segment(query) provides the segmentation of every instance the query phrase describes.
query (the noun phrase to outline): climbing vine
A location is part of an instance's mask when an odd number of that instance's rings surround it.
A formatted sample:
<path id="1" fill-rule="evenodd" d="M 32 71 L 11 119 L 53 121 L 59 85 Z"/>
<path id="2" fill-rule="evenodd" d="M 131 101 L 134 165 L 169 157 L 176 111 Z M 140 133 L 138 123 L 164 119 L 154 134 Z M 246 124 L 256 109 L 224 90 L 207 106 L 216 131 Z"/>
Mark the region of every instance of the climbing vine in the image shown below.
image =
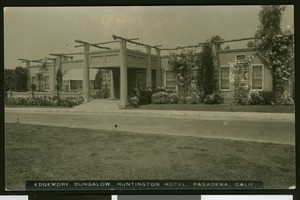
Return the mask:
<path id="1" fill-rule="evenodd" d="M 186 93 L 188 90 L 191 83 L 193 77 L 192 74 L 192 69 L 197 66 L 196 65 L 196 58 L 195 51 L 190 49 L 183 49 L 179 54 L 171 53 L 170 56 L 168 63 L 169 67 L 173 70 L 176 75 L 177 80 L 179 88 L 181 95 L 185 97 Z"/>

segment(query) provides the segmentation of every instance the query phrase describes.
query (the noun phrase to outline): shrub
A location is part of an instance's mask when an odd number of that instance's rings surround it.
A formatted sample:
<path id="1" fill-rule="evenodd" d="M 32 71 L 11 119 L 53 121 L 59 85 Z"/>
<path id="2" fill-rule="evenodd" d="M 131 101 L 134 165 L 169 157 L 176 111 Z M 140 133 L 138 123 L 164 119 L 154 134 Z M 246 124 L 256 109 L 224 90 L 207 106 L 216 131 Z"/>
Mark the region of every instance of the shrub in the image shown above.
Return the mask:
<path id="1" fill-rule="evenodd" d="M 128 100 L 130 105 L 136 108 L 137 106 L 138 108 L 139 102 L 140 104 L 138 97 L 134 96 L 134 97 L 129 98 L 129 100 Z"/>
<path id="2" fill-rule="evenodd" d="M 275 102 L 276 100 L 274 93 L 269 91 L 263 91 L 259 92 L 260 96 L 264 99 L 264 104 L 267 105 L 272 105 L 272 102 Z"/>
<path id="3" fill-rule="evenodd" d="M 189 96 L 186 98 L 186 102 L 192 104 L 196 104 L 200 102 L 200 98 L 198 94 L 195 92 L 191 92 Z"/>
<path id="4" fill-rule="evenodd" d="M 178 103 L 179 99 L 179 95 L 176 93 L 172 93 L 168 94 L 168 98 L 167 96 L 168 100 L 168 103 L 174 104 Z"/>
<path id="5" fill-rule="evenodd" d="M 247 87 L 238 87 L 240 88 L 235 88 L 234 95 L 234 102 L 241 105 L 245 105 L 249 104 L 251 99 L 249 93 L 249 88 Z"/>
<path id="6" fill-rule="evenodd" d="M 71 107 L 79 105 L 82 103 L 83 103 L 83 98 L 68 97 L 68 98 L 48 97 L 41 97 L 31 98 L 17 97 L 13 97 L 7 100 L 7 105 L 12 105 L 31 106 L 58 106 Z"/>
<path id="7" fill-rule="evenodd" d="M 154 104 L 164 104 L 168 103 L 168 93 L 164 92 L 160 92 L 153 94 L 151 97 L 151 102 Z"/>
<path id="8" fill-rule="evenodd" d="M 155 89 L 150 88 L 142 89 L 134 88 L 131 92 L 131 97 L 137 97 L 139 100 L 139 105 L 151 104 L 151 96 L 155 93 Z"/>
<path id="9" fill-rule="evenodd" d="M 253 105 L 265 105 L 265 103 L 264 99 L 260 94 L 259 92 L 253 91 L 251 92 L 250 93 L 250 104 Z"/>
<path id="10" fill-rule="evenodd" d="M 206 104 L 219 104 L 224 103 L 224 98 L 222 94 L 220 93 L 213 93 L 215 94 L 208 95 L 204 98 L 203 102 Z"/>

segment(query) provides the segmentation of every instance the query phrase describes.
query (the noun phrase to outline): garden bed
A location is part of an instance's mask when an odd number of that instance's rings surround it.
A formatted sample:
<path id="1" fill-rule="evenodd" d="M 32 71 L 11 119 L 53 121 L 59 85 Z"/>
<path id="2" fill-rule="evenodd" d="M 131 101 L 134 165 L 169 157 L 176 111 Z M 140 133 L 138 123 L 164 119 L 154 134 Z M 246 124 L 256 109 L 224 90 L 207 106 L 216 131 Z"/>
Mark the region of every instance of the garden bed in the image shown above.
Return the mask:
<path id="1" fill-rule="evenodd" d="M 135 108 L 131 106 L 129 106 L 123 109 L 130 109 L 151 110 L 177 110 L 198 111 L 211 111 L 232 112 L 254 112 L 275 113 L 294 113 L 295 111 L 295 106 L 291 105 L 273 105 L 275 106 L 267 105 L 246 105 L 224 104 L 212 104 L 214 105 L 208 104 L 150 104 L 146 105 L 141 105 L 137 108 Z"/>

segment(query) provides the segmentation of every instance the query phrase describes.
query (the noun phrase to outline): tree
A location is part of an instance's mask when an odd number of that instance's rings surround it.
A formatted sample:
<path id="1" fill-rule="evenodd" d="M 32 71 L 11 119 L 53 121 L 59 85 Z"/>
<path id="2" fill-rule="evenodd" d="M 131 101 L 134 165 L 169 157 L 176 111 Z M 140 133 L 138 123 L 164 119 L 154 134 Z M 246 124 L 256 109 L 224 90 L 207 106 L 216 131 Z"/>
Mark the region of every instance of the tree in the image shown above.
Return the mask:
<path id="1" fill-rule="evenodd" d="M 13 76 L 14 70 L 12 69 L 4 69 L 4 90 L 5 92 L 10 90 L 13 89 Z"/>
<path id="2" fill-rule="evenodd" d="M 102 83 L 103 79 L 102 77 L 102 73 L 101 69 L 98 69 L 95 77 L 95 83 L 94 81 L 95 87 L 96 89 L 100 91 L 102 87 Z"/>
<path id="3" fill-rule="evenodd" d="M 291 33 L 283 33 L 280 26 L 281 22 L 281 18 L 285 8 L 285 6 L 273 5 L 271 6 L 262 6 L 262 9 L 259 14 L 260 24 L 258 31 L 256 33 L 256 37 L 261 38 L 258 44 L 259 50 L 259 56 L 263 62 L 270 70 L 272 76 L 273 84 L 273 90 L 275 94 L 277 102 L 280 102 L 284 95 L 290 78 L 294 72 L 294 58 L 293 45 L 294 35 Z"/>
<path id="4" fill-rule="evenodd" d="M 42 86 L 44 78 L 44 75 L 47 70 L 47 60 L 43 60 L 39 70 L 35 72 L 35 75 L 38 81 L 38 91 L 41 91 L 43 87 Z"/>
<path id="5" fill-rule="evenodd" d="M 215 77 L 214 62 L 214 58 L 211 45 L 207 45 L 207 46 L 202 47 L 202 52 L 201 52 L 199 57 L 198 58 L 198 62 L 197 67 L 198 65 L 196 84 L 199 90 L 199 91 L 203 93 L 202 98 L 202 100 L 208 95 L 212 94 L 216 89 L 217 87 L 217 81 Z"/>
<path id="6" fill-rule="evenodd" d="M 194 50 L 187 49 L 183 49 L 179 54 L 175 54 L 175 53 L 170 54 L 170 58 L 168 62 L 168 64 L 172 70 L 173 70 L 176 75 L 177 80 L 179 88 L 179 93 L 180 91 L 184 98 L 188 90 L 192 80 L 192 69 L 197 66 L 196 65 L 196 58 Z"/>
<path id="7" fill-rule="evenodd" d="M 58 68 L 56 75 L 56 86 L 55 87 L 58 93 L 62 88 L 62 85 L 63 77 L 61 68 Z"/>
<path id="8" fill-rule="evenodd" d="M 27 70 L 24 68 L 20 66 L 19 66 L 15 68 L 13 74 L 13 89 L 17 91 L 26 91 L 28 90 L 27 85 Z"/>

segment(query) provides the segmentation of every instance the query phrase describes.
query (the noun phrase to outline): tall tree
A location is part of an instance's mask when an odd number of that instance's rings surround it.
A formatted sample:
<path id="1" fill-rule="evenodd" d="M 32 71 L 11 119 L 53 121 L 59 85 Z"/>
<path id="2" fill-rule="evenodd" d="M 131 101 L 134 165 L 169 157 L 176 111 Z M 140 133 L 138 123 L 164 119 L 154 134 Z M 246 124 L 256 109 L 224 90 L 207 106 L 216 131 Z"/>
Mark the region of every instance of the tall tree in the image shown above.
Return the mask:
<path id="1" fill-rule="evenodd" d="M 199 90 L 203 93 L 202 98 L 202 100 L 208 95 L 212 94 L 216 89 L 217 80 L 215 78 L 214 62 L 214 58 L 212 50 L 212 47 L 209 45 L 202 47 L 202 51 L 199 56 L 197 60 L 198 60 L 197 67 L 198 65 L 196 84 Z"/>
<path id="2" fill-rule="evenodd" d="M 13 89 L 17 91 L 26 91 L 28 90 L 27 85 L 27 70 L 24 68 L 20 66 L 19 66 L 15 68 L 13 74 Z"/>
<path id="3" fill-rule="evenodd" d="M 102 87 L 102 83 L 103 79 L 102 77 L 102 73 L 101 69 L 98 69 L 95 77 L 95 83 L 94 81 L 95 87 L 96 89 L 100 91 Z"/>
<path id="4" fill-rule="evenodd" d="M 4 69 L 4 90 L 5 92 L 10 90 L 13 89 L 13 76 L 14 70 L 12 69 Z"/>
<path id="5" fill-rule="evenodd" d="M 293 61 L 294 63 L 293 43 L 294 35 L 289 33 L 285 35 L 281 29 L 281 21 L 282 15 L 285 9 L 285 6 L 275 5 L 268 6 L 262 6 L 262 9 L 259 14 L 260 24 L 258 31 L 256 33 L 256 37 L 260 38 L 260 42 L 258 43 L 259 51 L 259 55 L 264 64 L 269 68 L 272 75 L 273 85 L 273 90 L 275 93 L 277 102 L 278 101 L 279 103 L 285 93 L 290 78 L 294 72 L 294 68 Z"/>

